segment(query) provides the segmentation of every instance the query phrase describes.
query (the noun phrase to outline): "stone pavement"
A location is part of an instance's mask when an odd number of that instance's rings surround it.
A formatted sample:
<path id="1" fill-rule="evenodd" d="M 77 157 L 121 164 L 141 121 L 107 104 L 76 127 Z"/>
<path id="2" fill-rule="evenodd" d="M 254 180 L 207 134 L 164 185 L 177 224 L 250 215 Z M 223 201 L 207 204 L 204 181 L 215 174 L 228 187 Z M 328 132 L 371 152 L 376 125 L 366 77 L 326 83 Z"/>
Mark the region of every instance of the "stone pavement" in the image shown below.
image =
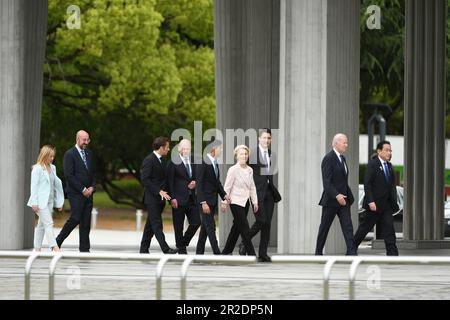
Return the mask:
<path id="1" fill-rule="evenodd" d="M 221 300 L 258 300 L 273 299 L 277 300 L 292 299 L 311 300 L 322 299 L 322 283 L 323 265 L 308 264 L 304 265 L 259 263 L 248 265 L 234 265 L 195 263 L 189 269 L 187 287 L 187 299 L 198 300 L 206 299 Z M 62 260 L 57 267 L 55 287 L 55 298 L 64 300 L 93 299 L 103 300 L 118 299 L 155 299 L 155 278 L 156 262 L 147 263 L 120 261 L 94 261 Z M 413 265 L 362 265 L 357 273 L 356 290 L 356 298 L 372 300 L 389 299 L 417 299 L 450 300 L 450 266 Z M 91 252 L 138 252 L 141 233 L 129 231 L 92 230 L 91 235 Z M 0 299 L 24 299 L 24 259 L 0 259 Z M 48 299 L 48 268 L 49 260 L 38 260 L 33 268 L 31 283 L 31 299 Z M 168 262 L 163 274 L 162 299 L 180 299 L 180 262 Z M 336 265 L 333 269 L 330 282 L 330 299 L 348 299 L 348 265 Z M 401 250 L 400 255 L 450 256 L 450 250 Z M 79 233 L 75 230 L 62 246 L 65 251 L 77 251 Z M 384 255 L 384 250 L 372 250 L 367 243 L 359 249 L 360 255 Z M 160 253 L 156 240 L 152 240 L 151 253 Z M 174 246 L 174 234 L 166 234 L 169 245 Z M 187 251 L 194 255 L 197 237 Z M 206 253 L 210 253 L 209 242 Z M 271 255 L 276 254 L 271 247 Z"/>

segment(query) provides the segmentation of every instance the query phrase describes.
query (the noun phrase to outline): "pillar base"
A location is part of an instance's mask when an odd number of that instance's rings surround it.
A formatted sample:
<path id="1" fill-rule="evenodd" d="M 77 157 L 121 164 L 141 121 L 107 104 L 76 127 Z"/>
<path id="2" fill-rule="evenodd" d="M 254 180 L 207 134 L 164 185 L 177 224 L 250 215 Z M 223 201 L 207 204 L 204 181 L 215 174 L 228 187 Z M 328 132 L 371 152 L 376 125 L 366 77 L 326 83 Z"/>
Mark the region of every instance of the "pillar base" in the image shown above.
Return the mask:
<path id="1" fill-rule="evenodd" d="M 448 240 L 397 240 L 396 244 L 399 250 L 418 249 L 450 249 L 450 239 Z M 380 249 L 385 250 L 385 245 L 384 240 L 372 240 L 372 249 Z"/>

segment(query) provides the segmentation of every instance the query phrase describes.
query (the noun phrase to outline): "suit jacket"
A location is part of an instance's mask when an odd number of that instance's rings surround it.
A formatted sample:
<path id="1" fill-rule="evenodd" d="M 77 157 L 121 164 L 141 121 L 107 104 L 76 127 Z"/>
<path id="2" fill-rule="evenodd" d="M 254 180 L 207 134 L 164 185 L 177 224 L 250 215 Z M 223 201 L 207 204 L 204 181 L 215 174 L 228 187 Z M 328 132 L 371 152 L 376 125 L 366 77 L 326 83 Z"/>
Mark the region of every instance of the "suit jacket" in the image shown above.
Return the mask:
<path id="1" fill-rule="evenodd" d="M 84 188 L 88 188 L 92 186 L 95 190 L 96 183 L 95 174 L 95 164 L 93 154 L 90 150 L 84 149 L 88 166 L 87 169 L 82 159 L 80 154 L 75 146 L 65 153 L 63 160 L 64 175 L 66 180 L 66 192 L 69 194 L 82 194 Z"/>
<path id="2" fill-rule="evenodd" d="M 248 164 L 253 170 L 253 178 L 256 186 L 257 192 L 257 196 L 259 201 L 263 201 L 265 197 L 267 192 L 272 192 L 275 202 L 281 201 L 281 196 L 273 181 L 273 172 L 269 171 L 269 174 L 263 174 L 266 172 L 267 164 L 262 157 L 259 147 L 251 151 L 251 155 L 256 153 L 256 163 L 251 163 L 250 158 Z M 269 168 L 274 168 L 276 165 L 276 154 L 269 149 L 268 152 L 270 159 L 271 164 Z"/>
<path id="3" fill-rule="evenodd" d="M 46 208 L 48 204 L 51 190 L 50 177 L 48 171 L 43 167 L 39 165 L 35 165 L 32 170 L 31 177 L 31 192 L 29 200 L 27 204 L 30 208 L 31 206 L 36 205 L 41 209 Z M 53 197 L 54 203 L 54 207 L 58 208 L 62 208 L 64 201 L 64 194 L 61 180 L 58 177 L 56 173 L 56 167 L 51 163 L 52 174 L 54 178 L 54 193 Z"/>
<path id="4" fill-rule="evenodd" d="M 350 188 L 348 185 L 348 171 L 346 172 L 344 167 L 334 150 L 332 150 L 324 156 L 321 164 L 323 185 L 324 189 L 319 204 L 320 206 L 341 207 L 336 198 L 339 193 L 347 196 L 346 201 L 350 206 L 354 201 L 354 197 Z"/>
<path id="5" fill-rule="evenodd" d="M 216 176 L 212 163 L 208 157 L 205 162 L 204 158 L 201 164 L 198 164 L 196 168 L 197 188 L 197 202 L 201 203 L 205 201 L 210 206 L 216 206 L 218 201 L 218 195 L 220 195 L 221 199 L 224 200 L 226 194 L 224 190 L 223 186 L 220 180 L 220 170 L 219 173 L 219 177 Z"/>
<path id="6" fill-rule="evenodd" d="M 364 179 L 364 184 L 365 196 L 363 202 L 363 206 L 366 210 L 369 208 L 368 204 L 374 201 L 377 207 L 377 211 L 391 209 L 395 212 L 399 210 L 397 202 L 397 195 L 395 178 L 395 174 L 392 167 L 392 164 L 388 162 L 388 167 L 390 179 L 389 183 L 385 180 L 384 169 L 380 160 L 377 156 L 376 158 L 370 160 L 367 166 Z"/>
<path id="7" fill-rule="evenodd" d="M 144 188 L 144 195 L 143 202 L 147 204 L 149 203 L 160 202 L 164 201 L 158 193 L 162 190 L 167 191 L 166 182 L 166 173 L 167 167 L 165 159 L 161 157 L 161 162 L 159 161 L 157 156 L 152 151 L 143 161 L 141 168 L 141 182 Z"/>
<path id="8" fill-rule="evenodd" d="M 255 183 L 253 177 L 253 170 L 249 165 L 244 169 L 241 168 L 239 163 L 237 163 L 230 167 L 228 171 L 224 187 L 225 192 L 230 196 L 232 204 L 236 204 L 240 206 L 245 207 L 248 200 L 250 199 L 252 204 L 257 204 L 258 200 Z"/>
<path id="9" fill-rule="evenodd" d="M 195 189 L 189 189 L 188 184 L 192 181 L 196 180 L 195 177 L 195 167 L 192 158 L 190 160 L 192 173 L 192 177 L 189 177 L 188 171 L 186 167 L 183 162 L 177 164 L 172 161 L 170 161 L 167 167 L 167 185 L 168 191 L 172 199 L 176 199 L 179 205 L 184 206 L 188 204 L 189 198 L 192 194 L 195 198 Z M 182 160 L 178 156 L 178 160 Z"/>

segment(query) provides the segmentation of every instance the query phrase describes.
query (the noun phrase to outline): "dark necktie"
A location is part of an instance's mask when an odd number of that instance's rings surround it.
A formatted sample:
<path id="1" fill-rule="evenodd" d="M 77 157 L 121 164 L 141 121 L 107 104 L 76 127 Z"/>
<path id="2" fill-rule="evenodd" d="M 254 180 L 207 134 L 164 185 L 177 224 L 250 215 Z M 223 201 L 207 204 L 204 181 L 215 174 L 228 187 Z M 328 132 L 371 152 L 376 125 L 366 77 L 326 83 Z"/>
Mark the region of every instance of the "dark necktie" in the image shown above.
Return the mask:
<path id="1" fill-rule="evenodd" d="M 269 163 L 268 154 L 267 150 L 265 151 L 264 152 L 264 160 L 266 167 L 266 174 L 269 175 Z"/>
<path id="2" fill-rule="evenodd" d="M 184 158 L 184 162 L 186 169 L 188 173 L 189 178 L 193 177 L 192 176 L 191 166 L 190 166 L 188 158 L 186 158 L 188 157 Z"/>
<path id="3" fill-rule="evenodd" d="M 80 151 L 82 158 L 82 159 L 84 163 L 86 168 L 88 169 L 87 161 L 85 152 L 82 148 Z"/>
<path id="4" fill-rule="evenodd" d="M 347 174 L 347 167 L 345 157 L 342 155 L 340 155 L 341 161 L 344 168 L 345 173 Z"/>
<path id="5" fill-rule="evenodd" d="M 213 162 L 214 166 L 214 170 L 216 175 L 216 178 L 219 178 L 219 169 L 218 164 L 216 159 L 214 159 L 214 164 Z"/>

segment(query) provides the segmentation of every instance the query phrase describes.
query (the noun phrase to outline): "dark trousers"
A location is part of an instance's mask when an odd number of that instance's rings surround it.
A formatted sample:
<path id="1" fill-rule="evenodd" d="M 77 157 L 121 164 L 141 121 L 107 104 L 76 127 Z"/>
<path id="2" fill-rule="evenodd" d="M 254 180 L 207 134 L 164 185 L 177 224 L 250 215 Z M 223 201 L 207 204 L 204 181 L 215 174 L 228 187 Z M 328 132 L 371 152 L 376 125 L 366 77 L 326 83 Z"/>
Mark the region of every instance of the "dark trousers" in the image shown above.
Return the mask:
<path id="1" fill-rule="evenodd" d="M 394 227 L 393 222 L 393 213 L 392 209 L 388 209 L 375 212 L 368 210 L 367 209 L 366 214 L 362 222 L 359 226 L 356 232 L 354 237 L 356 249 L 363 240 L 367 234 L 367 233 L 371 231 L 375 224 L 379 223 L 381 226 L 381 235 L 385 242 L 386 250 L 387 255 L 398 256 L 398 249 L 396 245 L 396 239 Z"/>
<path id="2" fill-rule="evenodd" d="M 216 227 L 214 217 L 217 207 L 218 206 L 210 206 L 210 214 L 204 214 L 201 205 L 199 207 L 201 219 L 201 225 L 200 232 L 196 249 L 196 254 L 204 254 L 205 248 L 206 238 L 208 238 L 212 248 L 214 254 L 219 254 L 221 253 L 219 248 L 218 243 L 216 236 Z"/>
<path id="3" fill-rule="evenodd" d="M 254 214 L 256 220 L 251 227 L 249 234 L 251 239 L 261 230 L 260 238 L 259 251 L 259 256 L 267 256 L 267 252 L 270 239 L 271 222 L 273 215 L 275 202 L 273 196 L 271 189 L 268 189 L 265 196 L 263 200 L 258 202 L 258 206 L 259 208 L 258 212 Z"/>
<path id="4" fill-rule="evenodd" d="M 155 236 L 159 244 L 162 251 L 165 252 L 170 249 L 170 248 L 165 240 L 165 237 L 163 232 L 162 213 L 164 209 L 165 205 L 165 200 L 161 201 L 157 201 L 146 203 L 146 205 L 148 212 L 148 217 L 145 225 L 140 248 L 140 253 L 149 253 L 149 250 L 152 237 Z"/>
<path id="5" fill-rule="evenodd" d="M 71 213 L 70 217 L 65 224 L 56 239 L 58 247 L 60 247 L 64 241 L 69 235 L 75 227 L 79 225 L 79 252 L 88 252 L 90 249 L 90 241 L 89 236 L 91 224 L 91 214 L 93 206 L 93 196 L 87 198 L 81 194 L 68 194 L 68 198 L 70 205 Z"/>
<path id="6" fill-rule="evenodd" d="M 356 255 L 357 250 L 355 244 L 353 234 L 353 227 L 351 219 L 350 208 L 347 203 L 347 206 L 333 207 L 328 207 L 324 206 L 322 209 L 322 213 L 321 222 L 319 229 L 316 246 L 316 255 L 322 255 L 328 233 L 334 219 L 337 214 L 338 216 L 343 234 L 346 243 L 347 249 L 346 255 Z"/>
<path id="7" fill-rule="evenodd" d="M 249 207 L 249 203 L 248 201 L 245 207 L 243 207 L 235 204 L 231 204 L 230 207 L 234 220 L 224 248 L 221 254 L 228 254 L 232 253 L 234 249 L 239 236 L 240 235 L 244 244 L 246 251 L 249 255 L 256 255 L 253 245 L 251 241 L 249 224 L 247 218 L 247 214 Z"/>
<path id="8" fill-rule="evenodd" d="M 172 208 L 173 223 L 175 236 L 176 246 L 181 252 L 185 252 L 188 245 L 195 234 L 201 223 L 199 211 L 197 206 L 191 197 L 188 204 L 184 206 L 180 206 L 176 209 Z M 183 236 L 183 233 L 185 216 L 188 218 L 189 226 Z"/>

